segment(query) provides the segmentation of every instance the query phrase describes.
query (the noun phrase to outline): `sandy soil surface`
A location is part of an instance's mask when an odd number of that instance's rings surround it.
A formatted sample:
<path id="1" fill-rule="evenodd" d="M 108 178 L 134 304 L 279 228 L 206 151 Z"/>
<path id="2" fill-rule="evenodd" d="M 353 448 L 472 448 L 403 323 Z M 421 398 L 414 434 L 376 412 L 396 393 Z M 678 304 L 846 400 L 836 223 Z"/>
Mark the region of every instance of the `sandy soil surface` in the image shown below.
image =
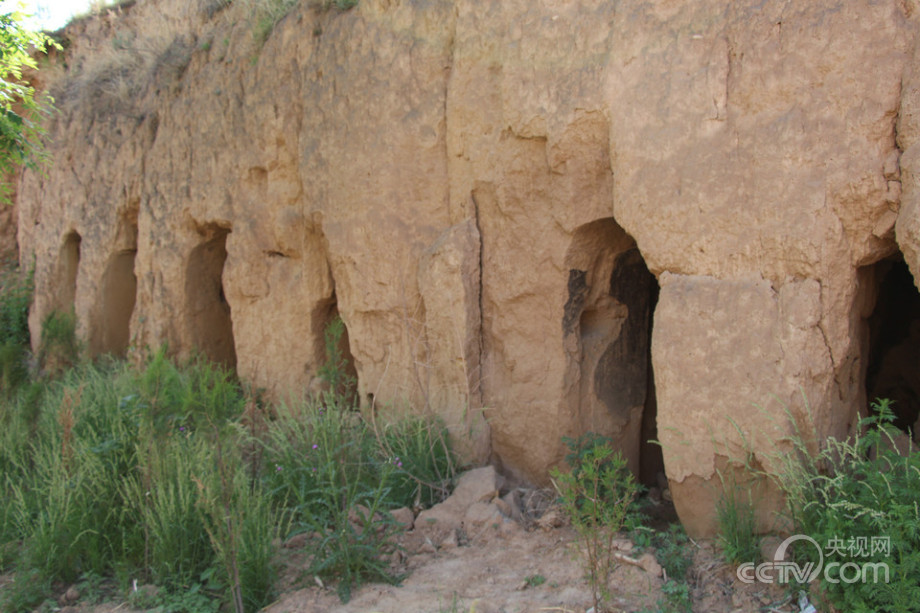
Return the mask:
<path id="1" fill-rule="evenodd" d="M 264 609 L 264 613 L 460 613 L 558 612 L 563 613 L 586 613 L 592 605 L 589 588 L 580 565 L 571 555 L 575 533 L 568 527 L 527 531 L 517 525 L 513 528 L 486 531 L 460 546 L 443 547 L 435 552 L 411 554 L 400 563 L 409 576 L 400 585 L 368 584 L 355 591 L 348 603 L 341 602 L 332 586 L 319 586 L 314 578 L 303 575 L 307 552 L 288 549 L 284 554 L 283 594 L 275 603 Z M 791 613 L 799 609 L 778 586 L 746 585 L 736 580 L 734 569 L 722 562 L 711 543 L 688 544 L 695 558 L 688 580 L 692 590 L 693 611 L 711 613 L 783 612 Z M 669 608 L 662 586 L 665 580 L 630 564 L 621 564 L 614 573 L 609 584 L 613 595 L 611 611 L 638 612 L 678 611 Z M 121 602 L 114 601 L 99 605 L 77 603 L 59 608 L 60 613 L 144 613 Z M 410 533 L 403 537 L 409 547 L 415 546 L 421 535 Z"/>
<path id="2" fill-rule="evenodd" d="M 262 612 L 268 613 L 504 613 L 533 612 L 588 613 L 593 603 L 581 561 L 574 555 L 576 533 L 561 521 L 547 521 L 549 512 L 538 520 L 509 520 L 451 531 L 450 538 L 430 525 L 403 532 L 399 537 L 400 547 L 391 557 L 393 570 L 405 576 L 400 585 L 368 584 L 354 591 L 349 602 L 343 604 L 333 587 L 306 573 L 311 552 L 305 538 L 288 540 L 278 557 L 282 570 L 278 588 L 282 595 Z M 733 568 L 722 561 L 712 542 L 689 542 L 684 552 L 694 560 L 687 577 L 694 612 L 715 613 L 793 613 L 799 610 L 791 595 L 779 586 L 740 583 Z M 666 580 L 655 559 L 638 566 L 642 553 L 654 555 L 654 549 L 643 553 L 625 536 L 618 542 L 625 561 L 613 572 L 609 585 L 612 596 L 609 611 L 686 613 L 686 607 L 676 607 L 673 599 L 668 599 Z M 145 613 L 129 606 L 112 585 L 102 588 L 105 604 L 89 604 L 85 594 L 74 597 L 73 586 L 58 586 L 58 606 L 40 608 L 41 613 Z M 0 592 L 14 577 L 0 575 Z M 669 522 L 673 517 L 673 507 L 662 515 Z"/>
<path id="3" fill-rule="evenodd" d="M 500 613 L 549 611 L 575 613 L 585 613 L 592 605 L 589 587 L 579 562 L 572 557 L 574 533 L 568 526 L 546 531 L 539 529 L 526 531 L 521 528 L 485 532 L 465 545 L 411 556 L 407 561 L 410 574 L 400 586 L 368 585 L 358 590 L 346 605 L 341 602 L 333 590 L 315 585 L 287 592 L 275 603 L 265 609 L 265 613 L 326 612 L 354 613 L 453 612 Z M 722 561 L 711 542 L 687 545 L 695 560 L 688 579 L 692 590 L 693 610 L 707 613 L 778 612 L 797 611 L 787 594 L 776 586 L 746 585 L 736 579 L 734 569 Z M 612 612 L 669 611 L 666 597 L 662 590 L 664 579 L 631 564 L 620 564 L 611 578 Z"/>

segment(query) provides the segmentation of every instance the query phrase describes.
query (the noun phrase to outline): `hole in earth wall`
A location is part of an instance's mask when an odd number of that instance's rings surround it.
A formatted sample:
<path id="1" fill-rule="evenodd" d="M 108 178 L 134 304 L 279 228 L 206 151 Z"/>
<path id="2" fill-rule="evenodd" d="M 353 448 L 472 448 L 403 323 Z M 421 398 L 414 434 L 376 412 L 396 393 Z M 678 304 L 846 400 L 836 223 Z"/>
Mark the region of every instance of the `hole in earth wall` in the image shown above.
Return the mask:
<path id="1" fill-rule="evenodd" d="M 101 344 L 94 353 L 107 353 L 122 357 L 126 354 L 130 341 L 130 323 L 136 302 L 137 281 L 134 271 L 137 250 L 131 249 L 118 252 L 111 256 L 104 272 L 102 284 L 102 325 Z"/>
<path id="2" fill-rule="evenodd" d="M 75 231 L 71 231 L 65 237 L 59 256 L 59 300 L 56 308 L 64 313 L 74 310 L 76 294 L 78 272 L 81 254 L 82 237 Z"/>
<path id="3" fill-rule="evenodd" d="M 314 353 L 318 371 L 317 375 L 322 379 L 322 389 L 333 392 L 340 398 L 346 401 L 347 406 L 357 406 L 357 372 L 350 348 L 350 342 L 347 327 L 339 314 L 335 291 L 331 297 L 318 303 L 312 313 L 312 323 L 315 342 Z"/>
<path id="4" fill-rule="evenodd" d="M 661 448 L 647 441 L 657 439 L 655 394 L 650 355 L 653 312 L 658 298 L 658 283 L 648 269 L 633 239 L 610 217 L 589 223 L 577 229 L 566 257 L 568 272 L 568 297 L 563 316 L 563 330 L 568 357 L 567 379 L 571 384 L 569 395 L 579 433 L 594 432 L 608 436 L 628 460 L 631 469 L 645 483 L 654 485 L 658 472 L 664 469 Z"/>
<path id="5" fill-rule="evenodd" d="M 227 256 L 226 241 L 231 229 L 212 224 L 202 227 L 199 231 L 204 241 L 192 250 L 188 262 L 186 280 L 186 300 L 190 318 L 192 342 L 197 349 L 211 360 L 232 369 L 236 367 L 236 357 L 232 326 L 231 309 L 224 292 L 223 281 L 223 272 Z"/>
<path id="6" fill-rule="evenodd" d="M 867 321 L 868 327 L 868 355 L 866 375 L 866 394 L 870 402 L 878 398 L 887 398 L 893 401 L 892 408 L 896 418 L 895 425 L 905 431 L 909 429 L 915 432 L 920 410 L 920 296 L 907 265 L 900 254 L 872 265 L 871 270 L 876 290 L 875 306 Z"/>

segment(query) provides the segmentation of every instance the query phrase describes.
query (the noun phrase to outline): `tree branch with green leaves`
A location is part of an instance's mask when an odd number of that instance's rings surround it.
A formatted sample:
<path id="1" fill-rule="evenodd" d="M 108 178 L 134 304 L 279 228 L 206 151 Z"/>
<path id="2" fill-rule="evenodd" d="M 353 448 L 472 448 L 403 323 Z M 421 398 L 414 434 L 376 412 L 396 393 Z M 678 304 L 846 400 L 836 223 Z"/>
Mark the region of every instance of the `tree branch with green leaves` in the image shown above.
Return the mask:
<path id="1" fill-rule="evenodd" d="M 45 33 L 32 31 L 27 24 L 28 15 L 25 11 L 21 2 L 1 2 L 0 7 L 0 175 L 0 201 L 8 202 L 13 188 L 9 183 L 11 174 L 20 167 L 38 169 L 48 161 L 42 140 L 45 133 L 43 122 L 52 112 L 54 102 L 48 94 L 37 94 L 33 86 L 23 75 L 27 69 L 37 70 L 36 55 L 46 53 L 49 48 L 61 48 Z"/>

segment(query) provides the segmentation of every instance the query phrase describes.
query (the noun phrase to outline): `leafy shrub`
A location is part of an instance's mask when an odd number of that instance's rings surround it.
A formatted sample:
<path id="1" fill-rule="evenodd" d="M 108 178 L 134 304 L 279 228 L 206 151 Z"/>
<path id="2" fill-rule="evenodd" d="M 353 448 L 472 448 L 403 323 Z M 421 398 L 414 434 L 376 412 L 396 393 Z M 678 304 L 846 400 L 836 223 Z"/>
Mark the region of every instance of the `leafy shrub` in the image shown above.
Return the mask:
<path id="1" fill-rule="evenodd" d="M 568 458 L 572 471 L 565 474 L 555 467 L 550 473 L 562 500 L 562 504 L 578 535 L 584 565 L 590 581 L 595 611 L 601 610 L 601 604 L 609 599 L 608 582 L 610 574 L 616 567 L 613 542 L 617 533 L 623 526 L 638 491 L 638 487 L 621 454 L 612 450 L 606 437 L 588 435 L 578 440 L 564 439 L 572 451 Z"/>
<path id="2" fill-rule="evenodd" d="M 0 344 L 0 391 L 6 394 L 17 388 L 28 380 L 27 352 L 25 346 L 10 341 Z"/>
<path id="3" fill-rule="evenodd" d="M 5 178 L 0 184 L 0 204 L 7 204 L 10 200 L 11 187 L 8 178 L 21 166 L 34 169 L 38 168 L 47 161 L 48 156 L 43 147 L 42 138 L 45 133 L 43 121 L 51 112 L 52 100 L 46 95 L 37 95 L 31 81 L 22 77 L 24 71 L 37 68 L 36 55 L 47 51 L 49 47 L 61 47 L 45 34 L 31 31 L 25 14 L 21 11 L 23 4 L 6 4 L 0 18 L 0 39 L 3 51 L 0 55 L 0 174 Z"/>
<path id="4" fill-rule="evenodd" d="M 381 474 L 381 486 L 368 487 L 359 480 L 349 479 L 347 470 L 341 474 L 344 478 L 341 483 L 325 482 L 315 491 L 327 504 L 337 502 L 341 505 L 334 508 L 330 506 L 326 517 L 314 517 L 310 523 L 319 537 L 314 544 L 318 550 L 310 570 L 317 575 L 336 578 L 338 594 L 343 602 L 348 602 L 353 588 L 365 580 L 374 580 L 397 585 L 402 578 L 391 573 L 385 555 L 393 551 L 392 538 L 396 525 L 389 516 L 381 514 L 386 511 L 388 490 L 383 484 L 387 481 L 386 473 Z"/>
<path id="5" fill-rule="evenodd" d="M 28 324 L 28 310 L 31 303 L 33 288 L 33 270 L 25 273 L 17 268 L 11 268 L 0 274 L 0 345 L 9 343 L 25 346 L 29 344 L 30 340 Z"/>
<path id="6" fill-rule="evenodd" d="M 840 610 L 857 611 L 902 612 L 920 611 L 920 585 L 916 579 L 920 572 L 920 511 L 917 504 L 917 493 L 920 489 L 920 453 L 914 448 L 904 457 L 895 449 L 894 440 L 900 433 L 891 425 L 894 420 L 888 399 L 873 402 L 874 416 L 860 420 L 860 435 L 844 440 L 828 439 L 817 454 L 810 453 L 800 435 L 792 440 L 795 452 L 785 457 L 785 467 L 778 481 L 786 496 L 796 530 L 813 538 L 823 547 L 839 538 L 845 543 L 857 538 L 889 537 L 891 550 L 889 555 L 880 551 L 857 559 L 861 563 L 870 562 L 887 563 L 890 569 L 890 581 L 845 583 L 832 583 L 822 577 L 820 595 Z M 806 560 L 817 564 L 817 553 L 805 548 L 796 555 L 812 556 Z"/>
<path id="7" fill-rule="evenodd" d="M 28 379 L 27 357 L 30 338 L 28 323 L 28 312 L 33 290 L 33 275 L 31 271 L 26 274 L 15 268 L 10 268 L 0 275 L 0 391 L 8 394 Z"/>
<path id="8" fill-rule="evenodd" d="M 569 450 L 564 459 L 569 466 L 574 477 L 579 478 L 587 459 L 595 456 L 597 447 L 611 447 L 613 441 L 608 437 L 592 432 L 588 432 L 576 438 L 563 437 L 562 441 Z M 639 525 L 644 522 L 644 515 L 637 499 L 643 488 L 633 478 L 632 485 L 635 491 L 629 505 L 625 521 L 626 525 L 630 529 Z M 608 489 L 608 484 L 600 483 L 600 495 L 604 498 L 616 498 L 618 494 L 618 488 Z M 607 462 L 612 464 L 616 459 L 611 456 Z M 617 452 L 614 456 L 620 456 Z"/>
<path id="9" fill-rule="evenodd" d="M 663 568 L 665 581 L 662 585 L 662 595 L 658 600 L 655 608 L 642 610 L 660 613 L 690 613 L 692 609 L 692 597 L 687 575 L 692 563 L 689 547 L 690 540 L 680 524 L 673 524 L 665 531 L 656 531 L 647 527 L 633 530 L 629 535 L 640 548 L 653 547 L 656 559 Z"/>
<path id="10" fill-rule="evenodd" d="M 208 577 L 204 576 L 197 582 L 178 592 L 155 589 L 144 589 L 132 590 L 129 594 L 127 600 L 134 609 L 151 610 L 157 613 L 218 613 L 220 605 L 219 601 L 208 595 L 209 588 L 213 587 L 208 582 Z"/>
<path id="11" fill-rule="evenodd" d="M 28 612 L 35 610 L 46 601 L 51 589 L 51 581 L 39 569 L 29 569 L 17 573 L 12 583 L 5 585 L 0 595 L 0 603 L 4 606 L 3 610 L 15 612 L 19 611 Z"/>
<path id="12" fill-rule="evenodd" d="M 658 603 L 659 607 L 659 613 L 691 613 L 692 609 L 692 602 L 690 586 L 686 582 L 673 580 L 668 580 L 662 586 L 662 592 L 663 596 Z"/>
<path id="13" fill-rule="evenodd" d="M 661 565 L 668 579 L 679 581 L 685 580 L 692 563 L 692 556 L 688 554 L 689 538 L 680 524 L 673 524 L 664 532 L 656 532 L 653 538 L 656 559 Z"/>

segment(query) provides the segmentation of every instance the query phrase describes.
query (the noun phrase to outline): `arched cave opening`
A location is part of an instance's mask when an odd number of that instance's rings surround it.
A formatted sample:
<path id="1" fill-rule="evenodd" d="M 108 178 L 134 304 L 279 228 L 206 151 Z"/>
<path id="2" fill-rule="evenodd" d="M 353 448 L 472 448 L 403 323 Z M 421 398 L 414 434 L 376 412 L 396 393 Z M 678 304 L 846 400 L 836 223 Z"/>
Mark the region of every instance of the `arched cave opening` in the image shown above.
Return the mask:
<path id="1" fill-rule="evenodd" d="M 130 323 L 136 300 L 137 280 L 134 272 L 136 255 L 136 249 L 129 249 L 118 252 L 111 256 L 104 272 L 102 282 L 102 325 L 100 342 L 94 353 L 99 354 L 110 354 L 121 357 L 126 354 L 130 341 Z"/>
<path id="2" fill-rule="evenodd" d="M 71 231 L 65 237 L 59 256 L 59 301 L 57 307 L 61 312 L 68 312 L 74 310 L 75 306 L 78 273 L 80 261 L 82 237 L 75 231 Z"/>
<path id="3" fill-rule="evenodd" d="M 236 357 L 230 306 L 226 298 L 223 285 L 223 273 L 227 255 L 226 242 L 230 229 L 210 223 L 199 230 L 204 241 L 192 250 L 188 261 L 186 279 L 186 301 L 189 314 L 192 341 L 197 350 L 213 361 L 232 369 L 236 367 Z"/>
<path id="4" fill-rule="evenodd" d="M 872 270 L 876 291 L 875 307 L 868 319 L 869 346 L 866 374 L 866 394 L 870 403 L 877 398 L 887 398 L 893 401 L 891 407 L 895 416 L 895 425 L 905 431 L 916 431 L 918 418 L 920 414 L 920 296 L 911 273 L 902 256 L 898 255 L 875 264 Z"/>
<path id="5" fill-rule="evenodd" d="M 332 392 L 345 401 L 346 406 L 357 408 L 357 372 L 353 356 L 350 349 L 350 342 L 347 327 L 339 314 L 336 295 L 334 290 L 331 297 L 318 303 L 313 310 L 311 319 L 314 339 L 314 362 L 317 366 L 316 376 L 320 378 L 323 390 Z"/>
<path id="6" fill-rule="evenodd" d="M 658 472 L 664 472 L 661 447 L 651 441 L 657 440 L 656 414 L 657 408 L 651 360 L 651 336 L 654 310 L 658 299 L 659 287 L 656 279 L 649 271 L 633 239 L 610 217 L 578 227 L 566 256 L 568 272 L 568 297 L 563 318 L 563 331 L 567 357 L 567 392 L 578 434 L 593 432 L 609 437 L 628 461 L 631 469 L 644 484 L 657 485 Z"/>

